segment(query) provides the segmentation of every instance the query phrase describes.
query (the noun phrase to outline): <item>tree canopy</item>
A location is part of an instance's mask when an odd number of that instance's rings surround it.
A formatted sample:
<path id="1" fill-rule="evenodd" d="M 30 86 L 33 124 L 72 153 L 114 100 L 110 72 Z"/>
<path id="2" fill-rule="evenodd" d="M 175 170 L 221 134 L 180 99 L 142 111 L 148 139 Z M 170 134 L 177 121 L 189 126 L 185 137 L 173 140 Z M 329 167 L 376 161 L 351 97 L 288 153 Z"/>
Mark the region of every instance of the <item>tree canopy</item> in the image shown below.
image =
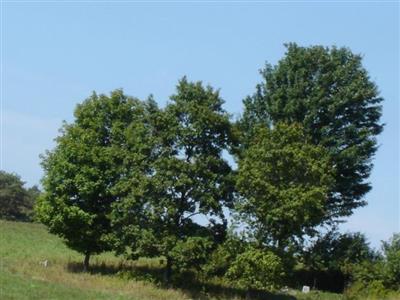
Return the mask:
<path id="1" fill-rule="evenodd" d="M 10 220 L 27 221 L 31 221 L 33 218 L 33 207 L 36 200 L 40 192 L 37 186 L 29 188 L 24 187 L 24 183 L 18 175 L 10 173 L 4 171 L 0 171 L 0 218 Z"/>
<path id="2" fill-rule="evenodd" d="M 275 245 L 279 248 L 284 248 L 294 238 L 299 238 L 308 233 L 323 220 L 325 203 L 332 181 L 333 171 L 327 151 L 323 148 L 312 144 L 308 137 L 304 133 L 302 126 L 298 124 L 288 125 L 279 123 L 272 129 L 260 126 L 255 130 L 251 143 L 242 155 L 239 164 L 237 178 L 237 187 L 241 197 L 238 209 L 249 226 L 249 231 L 254 233 L 254 237 L 262 243 Z"/>
<path id="3" fill-rule="evenodd" d="M 256 124 L 260 124 L 267 127 L 279 122 L 294 123 L 301 123 L 314 144 L 325 147 L 329 152 L 335 167 L 334 184 L 327 199 L 325 207 L 325 221 L 329 222 L 338 218 L 351 215 L 354 209 L 366 204 L 364 196 L 371 188 L 370 183 L 366 181 L 370 174 L 372 167 L 371 159 L 377 148 L 376 136 L 382 131 L 383 126 L 380 122 L 382 98 L 378 94 L 378 90 L 375 83 L 371 81 L 367 72 L 362 65 L 362 56 L 352 53 L 348 48 L 328 48 L 320 46 L 302 47 L 292 43 L 287 45 L 286 55 L 275 66 L 267 65 L 261 72 L 264 81 L 258 85 L 256 93 L 244 100 L 244 112 L 239 124 L 243 131 L 244 142 L 250 139 Z"/>
<path id="4" fill-rule="evenodd" d="M 371 187 L 367 180 L 371 172 L 373 156 L 377 148 L 376 136 L 382 131 L 380 98 L 376 87 L 361 64 L 361 57 L 346 48 L 304 47 L 289 43 L 286 54 L 275 67 L 268 65 L 261 71 L 264 81 L 256 87 L 256 93 L 244 99 L 244 113 L 235 123 L 223 106 L 224 102 L 218 90 L 199 82 L 190 82 L 185 77 L 179 81 L 176 90 L 164 107 L 159 107 L 151 95 L 145 102 L 125 95 L 122 90 L 115 90 L 109 95 L 93 95 L 76 107 L 74 122 L 62 126 L 55 148 L 42 156 L 44 193 L 40 196 L 36 208 L 38 218 L 53 233 L 63 238 L 68 246 L 84 254 L 84 270 L 88 268 L 90 255 L 111 250 L 130 259 L 142 257 L 159 257 L 165 264 L 165 279 L 170 284 L 173 270 L 190 270 L 213 276 L 220 276 L 244 289 L 273 289 L 290 280 L 289 271 L 293 276 L 295 263 L 302 265 L 303 271 L 340 272 L 350 264 L 361 264 L 364 260 L 376 262 L 363 235 L 327 235 L 317 240 L 308 251 L 304 251 L 305 237 L 315 237 L 320 225 L 332 225 L 366 203 L 364 197 Z M 396 286 L 399 256 L 397 238 L 385 246 L 386 285 Z M 229 214 L 241 217 L 243 233 L 228 230 Z M 20 181 L 14 179 L 16 195 L 25 195 Z M 360 279 L 367 272 L 355 270 Z M 228 163 L 230 153 L 237 164 Z"/>
<path id="5" fill-rule="evenodd" d="M 129 197 L 117 204 L 120 208 L 113 215 L 113 223 L 119 236 L 116 241 L 124 241 L 118 246 L 124 250 L 128 245 L 133 255 L 153 256 L 164 255 L 167 260 L 167 277 L 170 277 L 171 265 L 182 257 L 181 250 L 188 258 L 190 249 L 195 252 L 198 247 L 205 249 L 224 232 L 225 217 L 222 208 L 232 202 L 233 180 L 231 168 L 222 156 L 222 151 L 228 149 L 231 135 L 231 125 L 228 114 L 221 108 L 223 102 L 218 93 L 210 87 L 203 87 L 201 82 L 191 83 L 184 78 L 178 83 L 176 95 L 171 96 L 171 101 L 163 110 L 157 110 L 152 122 L 155 156 L 151 163 L 151 171 L 145 179 L 146 186 L 136 201 Z M 194 216 L 202 216 L 210 219 L 205 226 L 194 220 Z"/>
<path id="6" fill-rule="evenodd" d="M 130 186 L 132 172 L 137 171 L 136 166 L 141 173 L 141 166 L 147 156 L 145 147 L 140 147 L 144 140 L 140 140 L 140 145 L 134 149 L 126 142 L 131 139 L 130 132 L 143 127 L 141 121 L 145 108 L 139 100 L 125 96 L 121 90 L 115 90 L 110 96 L 93 94 L 75 109 L 75 121 L 71 124 L 64 124 L 61 130 L 61 134 L 56 140 L 56 147 L 44 155 L 42 164 L 45 172 L 43 183 L 45 192 L 38 202 L 37 211 L 40 221 L 47 225 L 52 233 L 56 234 L 65 239 L 67 245 L 73 249 L 85 254 L 85 268 L 87 268 L 90 255 L 112 249 L 109 240 L 111 229 L 109 215 L 113 203 L 119 200 L 127 194 L 127 186 Z"/>

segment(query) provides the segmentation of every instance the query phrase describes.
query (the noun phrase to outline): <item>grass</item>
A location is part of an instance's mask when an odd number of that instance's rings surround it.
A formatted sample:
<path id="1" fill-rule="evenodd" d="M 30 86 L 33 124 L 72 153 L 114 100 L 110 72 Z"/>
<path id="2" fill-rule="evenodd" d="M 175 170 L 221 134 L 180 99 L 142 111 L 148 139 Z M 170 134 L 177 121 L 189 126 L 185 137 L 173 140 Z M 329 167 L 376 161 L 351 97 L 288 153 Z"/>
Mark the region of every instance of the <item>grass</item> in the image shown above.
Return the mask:
<path id="1" fill-rule="evenodd" d="M 67 248 L 59 238 L 49 234 L 43 226 L 38 224 L 0 221 L 0 299 L 72 299 L 76 300 L 85 299 L 149 299 L 153 300 L 164 299 L 245 299 L 246 292 L 213 282 L 200 283 L 190 280 L 190 276 L 182 278 L 179 285 L 174 288 L 167 288 L 162 285 L 163 268 L 158 259 L 141 259 L 137 261 L 125 261 L 109 253 L 91 257 L 91 273 L 82 273 L 82 255 Z M 293 293 L 283 295 L 261 292 L 254 295 L 254 299 L 298 300 L 308 300 L 317 299 L 336 300 L 343 299 L 342 295 L 335 294 L 314 292 L 309 294 Z M 46 260 L 49 262 L 47 267 L 40 263 Z"/>

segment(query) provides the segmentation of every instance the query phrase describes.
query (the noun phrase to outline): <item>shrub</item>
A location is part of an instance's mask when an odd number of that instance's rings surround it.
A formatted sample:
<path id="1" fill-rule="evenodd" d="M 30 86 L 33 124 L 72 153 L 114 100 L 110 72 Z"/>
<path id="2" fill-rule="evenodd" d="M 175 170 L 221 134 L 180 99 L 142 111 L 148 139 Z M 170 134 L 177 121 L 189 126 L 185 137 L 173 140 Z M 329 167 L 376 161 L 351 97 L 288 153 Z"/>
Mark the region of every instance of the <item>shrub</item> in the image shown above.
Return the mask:
<path id="1" fill-rule="evenodd" d="M 367 299 L 389 299 L 390 291 L 386 289 L 384 285 L 382 280 L 373 280 L 367 285 L 360 281 L 353 283 L 350 288 L 345 291 L 345 295 L 346 299 L 350 300 Z"/>
<path id="2" fill-rule="evenodd" d="M 245 251 L 246 243 L 238 237 L 232 234 L 228 235 L 227 239 L 214 250 L 210 256 L 209 260 L 207 262 L 203 267 L 203 272 L 209 276 L 224 276 L 233 262 L 237 256 Z"/>
<path id="3" fill-rule="evenodd" d="M 280 258 L 270 251 L 258 249 L 250 248 L 248 250 L 238 255 L 229 268 L 226 275 L 231 281 L 235 282 L 239 288 L 250 289 L 261 289 L 272 290 L 277 288 L 282 285 L 284 274 L 282 262 Z"/>
<path id="4" fill-rule="evenodd" d="M 393 235 L 391 239 L 387 242 L 383 242 L 383 246 L 382 246 L 385 258 L 384 278 L 387 286 L 393 289 L 400 289 L 400 233 L 398 233 Z"/>
<path id="5" fill-rule="evenodd" d="M 193 266 L 198 270 L 206 261 L 208 256 L 211 251 L 213 244 L 208 238 L 200 237 L 190 237 L 183 241 L 178 241 L 176 245 L 171 252 L 172 259 L 177 267 L 180 271 L 187 270 Z"/>

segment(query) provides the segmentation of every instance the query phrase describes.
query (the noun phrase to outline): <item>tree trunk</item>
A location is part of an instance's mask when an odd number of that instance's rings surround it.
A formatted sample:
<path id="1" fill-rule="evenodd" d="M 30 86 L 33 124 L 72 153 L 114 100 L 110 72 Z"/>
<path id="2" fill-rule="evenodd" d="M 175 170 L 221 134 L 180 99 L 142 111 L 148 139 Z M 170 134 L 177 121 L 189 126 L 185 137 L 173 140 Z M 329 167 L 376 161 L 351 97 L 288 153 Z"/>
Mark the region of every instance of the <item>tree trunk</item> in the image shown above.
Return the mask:
<path id="1" fill-rule="evenodd" d="M 88 252 L 86 253 L 85 254 L 85 255 L 83 263 L 83 270 L 84 272 L 88 272 L 89 268 L 90 253 Z"/>
<path id="2" fill-rule="evenodd" d="M 164 275 L 164 279 L 167 285 L 170 285 L 171 281 L 172 269 L 172 261 L 170 257 L 167 257 L 166 260 L 166 266 Z"/>

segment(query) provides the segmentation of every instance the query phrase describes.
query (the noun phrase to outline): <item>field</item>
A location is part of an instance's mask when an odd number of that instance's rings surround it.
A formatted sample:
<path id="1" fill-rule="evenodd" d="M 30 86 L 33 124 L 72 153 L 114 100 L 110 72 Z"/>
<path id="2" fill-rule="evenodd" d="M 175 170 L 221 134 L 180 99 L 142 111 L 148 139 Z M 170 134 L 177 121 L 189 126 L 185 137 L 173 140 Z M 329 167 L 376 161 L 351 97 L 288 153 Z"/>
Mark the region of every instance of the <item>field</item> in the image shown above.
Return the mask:
<path id="1" fill-rule="evenodd" d="M 91 259 L 91 273 L 83 273 L 81 264 L 82 256 L 66 247 L 60 239 L 48 233 L 42 225 L 37 224 L 0 221 L 0 255 L 1 259 L 0 272 L 0 299 L 72 299 L 76 300 L 85 299 L 208 299 L 245 299 L 245 291 L 238 290 L 212 283 L 196 283 L 183 279 L 179 287 L 169 288 L 163 286 L 158 279 L 162 277 L 163 269 L 159 259 L 141 259 L 137 261 L 131 262 L 116 257 L 109 253 L 96 256 Z M 292 291 L 290 294 L 284 295 L 265 293 L 254 295 L 254 299 L 304 300 L 309 299 L 343 299 L 342 295 L 315 292 L 307 295 Z M 49 261 L 47 267 L 43 266 L 45 260 Z"/>

